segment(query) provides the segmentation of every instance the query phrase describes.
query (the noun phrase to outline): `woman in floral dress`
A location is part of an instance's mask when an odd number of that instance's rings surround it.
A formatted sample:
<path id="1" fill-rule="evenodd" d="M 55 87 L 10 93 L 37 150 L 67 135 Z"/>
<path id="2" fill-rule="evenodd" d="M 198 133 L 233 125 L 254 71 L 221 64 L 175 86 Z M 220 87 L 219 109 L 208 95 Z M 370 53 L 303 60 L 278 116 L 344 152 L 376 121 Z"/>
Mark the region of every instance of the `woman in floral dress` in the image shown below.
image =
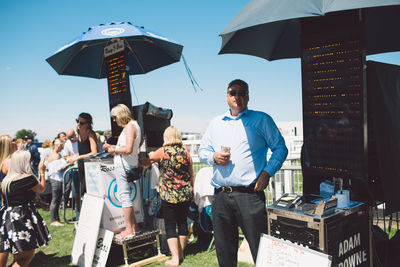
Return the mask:
<path id="1" fill-rule="evenodd" d="M 1 190 L 6 203 L 6 208 L 2 216 L 2 223 L 0 227 L 0 252 L 11 252 L 14 257 L 15 266 L 28 266 L 34 257 L 36 248 L 47 245 L 51 237 L 43 219 L 37 211 L 33 203 L 35 197 L 35 193 L 43 193 L 46 184 L 44 174 L 45 168 L 44 164 L 39 165 L 40 175 L 40 182 L 31 170 L 30 163 L 31 154 L 27 151 L 17 151 L 12 154 L 8 172 L 1 185 Z"/>
<path id="2" fill-rule="evenodd" d="M 192 159 L 190 155 L 182 146 L 182 141 L 181 134 L 175 126 L 169 126 L 164 133 L 164 142 L 163 146 L 150 155 L 148 159 L 143 160 L 142 165 L 149 165 L 150 163 L 159 162 L 160 171 L 158 191 L 162 200 L 161 210 L 164 220 L 168 246 L 171 252 L 171 259 L 164 263 L 168 266 L 178 266 L 183 260 L 184 256 L 183 252 L 186 244 L 188 234 L 187 219 L 189 206 L 193 198 L 193 177 L 194 179 Z M 176 231 L 178 228 L 178 234 Z"/>

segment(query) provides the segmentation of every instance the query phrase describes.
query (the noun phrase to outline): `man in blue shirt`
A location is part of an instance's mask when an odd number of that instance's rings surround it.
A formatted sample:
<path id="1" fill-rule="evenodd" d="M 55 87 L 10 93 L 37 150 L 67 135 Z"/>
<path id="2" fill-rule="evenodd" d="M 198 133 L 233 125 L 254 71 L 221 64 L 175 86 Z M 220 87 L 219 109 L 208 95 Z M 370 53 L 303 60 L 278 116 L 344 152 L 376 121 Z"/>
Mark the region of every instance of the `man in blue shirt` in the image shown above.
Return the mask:
<path id="1" fill-rule="evenodd" d="M 215 189 L 212 207 L 212 214 L 216 249 L 218 260 L 220 266 L 237 266 L 237 256 L 239 236 L 238 231 L 238 225 L 241 228 L 249 244 L 254 262 L 257 256 L 259 242 L 261 233 L 267 233 L 267 216 L 264 190 L 268 186 L 269 180 L 280 168 L 285 160 L 288 152 L 282 135 L 271 117 L 264 112 L 249 110 L 247 106 L 249 99 L 247 83 L 241 80 L 235 80 L 229 83 L 226 99 L 230 109 L 225 114 L 218 116 L 212 120 L 204 136 L 198 153 L 201 161 L 209 165 L 213 165 L 213 177 L 211 183 Z M 273 152 L 267 164 L 267 154 L 268 148 Z"/>
<path id="2" fill-rule="evenodd" d="M 36 176 L 37 174 L 38 176 L 38 166 L 40 162 L 40 154 L 36 145 L 34 144 L 33 143 L 33 136 L 24 136 L 23 139 L 26 143 L 25 150 L 29 151 L 31 155 L 31 164 L 32 170 Z"/>

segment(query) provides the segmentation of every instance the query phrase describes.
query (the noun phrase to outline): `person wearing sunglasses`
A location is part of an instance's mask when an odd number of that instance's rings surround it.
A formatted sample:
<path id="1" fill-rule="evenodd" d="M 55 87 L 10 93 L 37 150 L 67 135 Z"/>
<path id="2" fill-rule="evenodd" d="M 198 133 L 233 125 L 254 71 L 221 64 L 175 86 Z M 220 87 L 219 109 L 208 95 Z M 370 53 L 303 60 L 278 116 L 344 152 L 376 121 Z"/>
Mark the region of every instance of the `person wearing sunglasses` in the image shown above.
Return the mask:
<path id="1" fill-rule="evenodd" d="M 239 242 L 238 227 L 240 226 L 249 244 L 254 263 L 256 260 L 261 233 L 267 233 L 267 216 L 264 190 L 268 185 L 270 179 L 281 167 L 287 156 L 288 151 L 282 136 L 271 116 L 263 112 L 248 109 L 249 95 L 248 84 L 242 80 L 237 79 L 229 83 L 226 98 L 229 109 L 225 114 L 215 117 L 211 122 L 204 135 L 198 152 L 200 161 L 213 166 L 213 175 L 211 183 L 214 187 L 214 200 L 212 206 L 212 214 L 217 257 L 220 266 L 237 266 L 238 240 Z M 267 163 L 267 153 L 268 149 L 272 150 L 272 155 Z"/>
<path id="2" fill-rule="evenodd" d="M 115 236 L 118 238 L 123 239 L 131 238 L 140 232 L 138 224 L 137 224 L 133 207 L 133 201 L 130 196 L 131 189 L 127 179 L 126 169 L 137 168 L 139 164 L 139 147 L 141 139 L 141 130 L 139 125 L 136 121 L 132 119 L 132 115 L 130 110 L 125 104 L 119 104 L 111 109 L 111 118 L 118 126 L 123 128 L 123 129 L 118 138 L 117 145 L 104 144 L 103 148 L 114 156 L 114 165 L 115 167 L 114 172 L 116 177 L 117 191 L 122 207 L 125 224 L 125 230 Z"/>
<path id="3" fill-rule="evenodd" d="M 93 123 L 92 116 L 88 113 L 81 112 L 76 120 L 77 124 L 78 142 L 78 151 L 79 155 L 71 157 L 67 160 L 72 166 L 77 160 L 78 164 L 78 169 L 80 184 L 80 194 L 81 196 L 86 192 L 84 164 L 83 160 L 97 153 L 97 140 L 96 135 L 92 128 Z M 80 198 L 77 198 L 77 219 L 79 219 L 80 205 Z"/>

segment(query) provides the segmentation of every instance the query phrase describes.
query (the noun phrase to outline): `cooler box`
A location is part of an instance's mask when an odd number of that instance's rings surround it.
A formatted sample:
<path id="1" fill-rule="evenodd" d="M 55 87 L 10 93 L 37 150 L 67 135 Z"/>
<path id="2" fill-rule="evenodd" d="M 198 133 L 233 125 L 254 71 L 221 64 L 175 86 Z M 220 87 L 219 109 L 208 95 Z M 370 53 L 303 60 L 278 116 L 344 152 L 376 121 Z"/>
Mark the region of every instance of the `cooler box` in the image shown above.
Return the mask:
<path id="1" fill-rule="evenodd" d="M 317 215 L 304 213 L 295 209 L 291 210 L 274 206 L 267 206 L 268 218 L 268 232 L 271 236 L 291 241 L 332 256 L 332 266 L 344 267 L 345 266 L 372 266 L 371 253 L 371 239 L 369 223 L 369 214 L 367 206 L 359 202 L 351 208 L 345 210 L 337 209 L 332 213 L 328 215 Z"/>

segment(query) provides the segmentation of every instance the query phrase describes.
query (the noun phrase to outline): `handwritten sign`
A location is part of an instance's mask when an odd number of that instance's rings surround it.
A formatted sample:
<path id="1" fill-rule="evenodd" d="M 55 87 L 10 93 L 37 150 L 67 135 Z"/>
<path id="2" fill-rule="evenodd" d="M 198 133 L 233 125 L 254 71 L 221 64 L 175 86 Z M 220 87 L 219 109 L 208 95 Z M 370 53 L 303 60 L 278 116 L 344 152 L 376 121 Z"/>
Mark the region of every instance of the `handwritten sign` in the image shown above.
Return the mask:
<path id="1" fill-rule="evenodd" d="M 296 244 L 286 240 L 276 238 L 268 235 L 262 234 L 260 241 L 259 248 L 255 267 L 273 266 L 280 267 L 309 267 L 312 262 L 312 266 L 327 267 L 331 267 L 331 256 L 325 254 Z"/>

